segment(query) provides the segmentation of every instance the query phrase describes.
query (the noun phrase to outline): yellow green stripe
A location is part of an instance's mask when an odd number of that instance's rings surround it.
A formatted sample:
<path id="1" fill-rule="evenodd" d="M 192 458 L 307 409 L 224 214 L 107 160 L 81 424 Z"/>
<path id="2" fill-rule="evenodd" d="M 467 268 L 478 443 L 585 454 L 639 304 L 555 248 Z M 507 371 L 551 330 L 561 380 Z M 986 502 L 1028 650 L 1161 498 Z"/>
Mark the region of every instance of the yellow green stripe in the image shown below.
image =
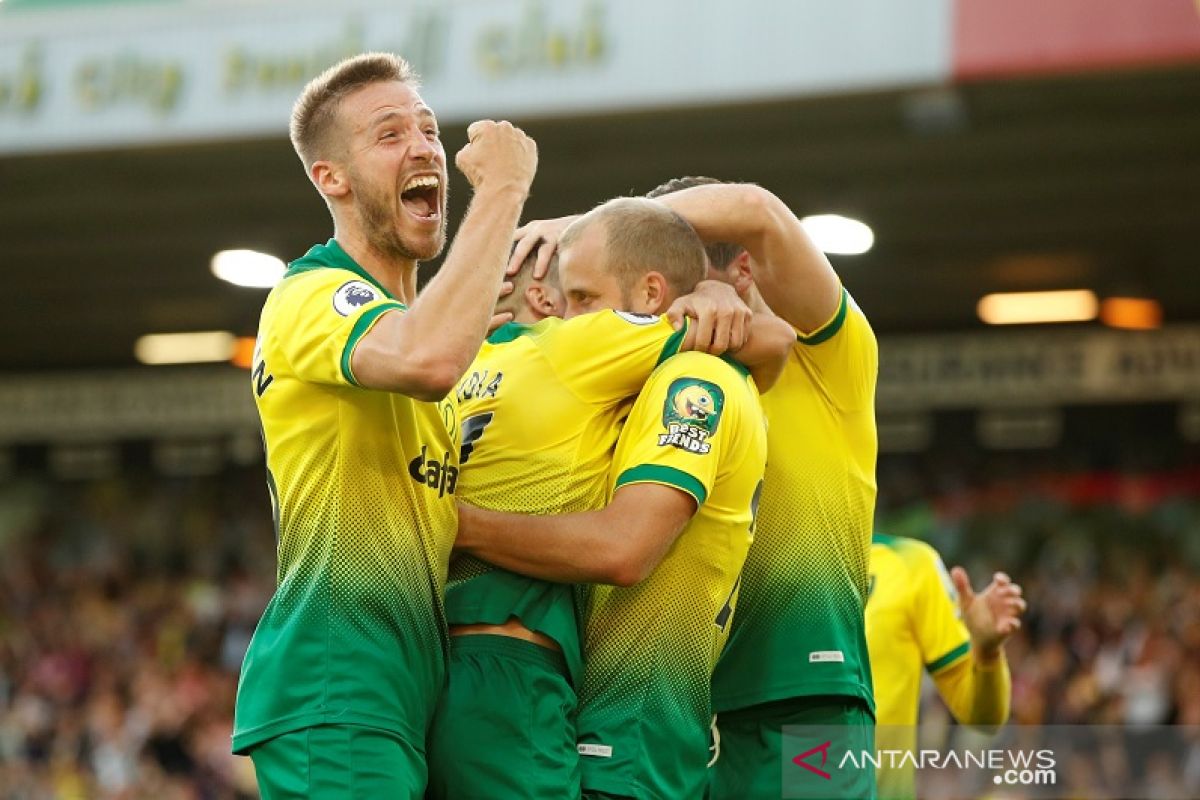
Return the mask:
<path id="1" fill-rule="evenodd" d="M 946 654 L 926 665 L 926 670 L 932 674 L 937 672 L 952 664 L 967 654 L 970 649 L 970 642 L 966 641 Z"/>
<path id="2" fill-rule="evenodd" d="M 818 345 L 833 337 L 842 327 L 846 319 L 848 306 L 848 292 L 843 288 L 838 309 L 833 319 L 824 326 L 808 336 L 797 334 L 797 341 L 807 345 Z"/>
<path id="3" fill-rule="evenodd" d="M 617 479 L 614 488 L 619 488 L 624 485 L 635 483 L 656 483 L 673 486 L 693 496 L 699 506 L 706 501 L 707 491 L 702 482 L 691 475 L 674 467 L 664 465 L 642 464 L 625 470 Z"/>
<path id="4" fill-rule="evenodd" d="M 662 364 L 665 360 L 679 352 L 690 323 L 689 318 L 685 317 L 683 321 L 683 326 L 677 331 L 672 334 L 664 344 L 664 346 L 656 363 L 656 366 Z"/>
<path id="5" fill-rule="evenodd" d="M 404 310 L 404 305 L 394 302 L 384 302 L 365 311 L 358 317 L 343 348 L 340 365 L 343 376 L 350 385 L 360 386 L 352 373 L 351 364 L 351 359 L 353 351 L 359 341 L 366 333 L 377 318 L 386 312 L 395 309 Z"/>

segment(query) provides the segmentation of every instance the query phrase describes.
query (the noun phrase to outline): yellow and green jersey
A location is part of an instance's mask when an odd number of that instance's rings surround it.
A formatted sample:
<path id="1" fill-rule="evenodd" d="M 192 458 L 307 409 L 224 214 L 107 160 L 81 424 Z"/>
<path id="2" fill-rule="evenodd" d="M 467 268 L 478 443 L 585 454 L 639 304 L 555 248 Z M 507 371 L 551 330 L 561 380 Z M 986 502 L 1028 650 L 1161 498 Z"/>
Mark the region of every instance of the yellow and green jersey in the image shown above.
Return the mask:
<path id="1" fill-rule="evenodd" d="M 733 615 L 739 574 L 752 540 L 754 512 L 761 486 L 767 446 L 764 418 L 757 390 L 746 372 L 712 356 L 686 352 L 667 360 L 655 371 L 640 394 L 620 436 L 612 466 L 610 495 L 625 485 L 650 482 L 672 486 L 693 496 L 699 508 L 652 575 L 634 587 L 593 586 L 586 599 L 584 644 L 585 664 L 577 727 L 585 789 L 635 797 L 684 798 L 702 797 L 707 780 L 711 677 Z"/>
<path id="2" fill-rule="evenodd" d="M 866 611 L 867 633 L 875 690 L 877 723 L 882 726 L 911 726 L 917 724 L 922 671 L 935 675 L 955 665 L 968 655 L 970 648 L 969 633 L 959 614 L 956 592 L 941 558 L 930 545 L 913 539 L 875 534 L 871 548 L 870 597 Z"/>
<path id="3" fill-rule="evenodd" d="M 868 558 L 876 493 L 875 468 L 877 449 L 874 409 L 878 356 L 876 340 L 863 313 L 844 290 L 838 310 L 829 322 L 810 335 L 799 334 L 780 380 L 762 399 L 769 426 L 767 467 L 754 547 L 748 556 L 742 580 L 739 614 L 713 679 L 713 701 L 718 713 L 789 698 L 819 695 L 854 696 L 872 704 L 871 677 L 864 632 Z"/>
<path id="4" fill-rule="evenodd" d="M 937 679 L 968 658 L 970 651 L 969 631 L 959 617 L 957 594 L 941 559 L 933 548 L 918 540 L 875 534 L 871 548 L 870 593 L 866 611 L 867 633 L 876 698 L 877 745 L 880 749 L 911 750 L 917 747 L 916 731 L 923 670 Z M 914 772 L 911 761 L 894 769 L 884 765 L 877 773 L 880 797 L 895 798 L 914 797 Z"/>
<path id="5" fill-rule="evenodd" d="M 258 625 L 245 658 L 239 682 L 233 742 L 236 753 L 282 733 L 326 723 L 362 724 L 392 731 L 421 743 L 444 679 L 447 638 L 441 599 L 457 518 L 454 496 L 458 475 L 458 445 L 452 405 L 421 402 L 399 394 L 362 389 L 350 368 L 354 347 L 384 313 L 403 313 L 406 309 L 331 240 L 296 260 L 268 297 L 262 313 L 251 384 L 260 417 L 277 532 L 277 588 Z"/>
<path id="6" fill-rule="evenodd" d="M 511 323 L 497 330 L 487 341 L 455 391 L 461 420 L 462 442 L 458 498 L 479 507 L 523 514 L 563 514 L 602 508 L 606 500 L 608 472 L 621 423 L 640 388 L 659 362 L 677 352 L 687 328 L 675 333 L 666 318 L 603 310 L 564 321 L 553 317 L 530 326 Z M 500 624 L 515 616 L 528 628 L 546 634 L 559 643 L 576 686 L 583 665 L 572 587 L 515 574 L 465 555 L 453 560 L 446 592 L 447 617 L 450 624 Z"/>

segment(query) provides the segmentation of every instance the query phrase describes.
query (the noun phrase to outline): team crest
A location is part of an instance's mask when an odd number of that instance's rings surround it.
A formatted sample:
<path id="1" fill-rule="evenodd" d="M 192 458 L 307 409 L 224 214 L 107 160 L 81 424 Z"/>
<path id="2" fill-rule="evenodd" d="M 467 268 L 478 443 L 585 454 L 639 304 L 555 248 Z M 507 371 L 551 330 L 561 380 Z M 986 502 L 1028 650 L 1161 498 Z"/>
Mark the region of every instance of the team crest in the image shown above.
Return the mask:
<path id="1" fill-rule="evenodd" d="M 724 403 L 723 391 L 713 383 L 695 378 L 679 378 L 670 385 L 664 406 L 663 423 L 667 431 L 659 436 L 658 443 L 660 447 L 670 446 L 697 454 L 705 454 L 711 451 L 711 444 L 707 441 L 717 430 Z"/>
<path id="2" fill-rule="evenodd" d="M 335 311 L 342 316 L 349 316 L 359 308 L 376 300 L 379 296 L 377 290 L 365 282 L 356 280 L 343 284 L 335 293 L 333 299 L 333 306 Z"/>

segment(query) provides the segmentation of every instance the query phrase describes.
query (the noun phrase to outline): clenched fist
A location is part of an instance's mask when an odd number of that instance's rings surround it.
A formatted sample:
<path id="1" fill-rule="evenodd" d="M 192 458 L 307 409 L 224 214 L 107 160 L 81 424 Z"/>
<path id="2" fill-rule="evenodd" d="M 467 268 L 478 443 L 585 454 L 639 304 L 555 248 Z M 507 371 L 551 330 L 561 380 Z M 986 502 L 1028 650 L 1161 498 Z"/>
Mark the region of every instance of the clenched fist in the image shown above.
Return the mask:
<path id="1" fill-rule="evenodd" d="M 467 132 L 469 141 L 456 155 L 456 165 L 467 178 L 476 191 L 512 189 L 527 195 L 537 169 L 537 147 L 535 142 L 521 130 L 506 121 L 479 120 L 470 125 Z"/>

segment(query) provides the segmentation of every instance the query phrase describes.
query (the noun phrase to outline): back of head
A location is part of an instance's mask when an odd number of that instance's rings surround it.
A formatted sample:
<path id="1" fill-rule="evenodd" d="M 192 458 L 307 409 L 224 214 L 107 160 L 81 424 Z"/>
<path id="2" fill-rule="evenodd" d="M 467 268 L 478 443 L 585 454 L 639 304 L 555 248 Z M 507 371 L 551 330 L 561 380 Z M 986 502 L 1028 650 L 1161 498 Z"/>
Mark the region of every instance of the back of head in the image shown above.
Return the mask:
<path id="1" fill-rule="evenodd" d="M 675 295 L 687 294 L 706 276 L 707 264 L 703 243 L 692 227 L 680 216 L 663 205 L 644 198 L 629 197 L 611 200 L 597 207 L 572 224 L 561 237 L 560 248 L 566 249 L 593 225 L 600 225 L 605 233 L 605 270 L 616 277 L 623 288 L 628 290 L 641 277 L 652 271 L 662 275 Z"/>
<path id="2" fill-rule="evenodd" d="M 722 184 L 724 182 L 714 178 L 702 176 L 686 176 L 669 180 L 648 192 L 645 197 L 653 199 L 698 186 Z M 744 249 L 739 245 L 730 243 L 716 242 L 705 245 L 705 249 L 712 266 L 719 270 L 725 270 Z"/>
<path id="3" fill-rule="evenodd" d="M 398 81 L 416 89 L 419 84 L 417 75 L 405 60 L 391 53 L 371 52 L 350 57 L 332 66 L 308 83 L 294 104 L 289 128 L 290 138 L 297 153 L 307 169 L 316 161 L 339 155 L 335 134 L 338 107 L 342 99 L 359 88 L 375 83 Z"/>

